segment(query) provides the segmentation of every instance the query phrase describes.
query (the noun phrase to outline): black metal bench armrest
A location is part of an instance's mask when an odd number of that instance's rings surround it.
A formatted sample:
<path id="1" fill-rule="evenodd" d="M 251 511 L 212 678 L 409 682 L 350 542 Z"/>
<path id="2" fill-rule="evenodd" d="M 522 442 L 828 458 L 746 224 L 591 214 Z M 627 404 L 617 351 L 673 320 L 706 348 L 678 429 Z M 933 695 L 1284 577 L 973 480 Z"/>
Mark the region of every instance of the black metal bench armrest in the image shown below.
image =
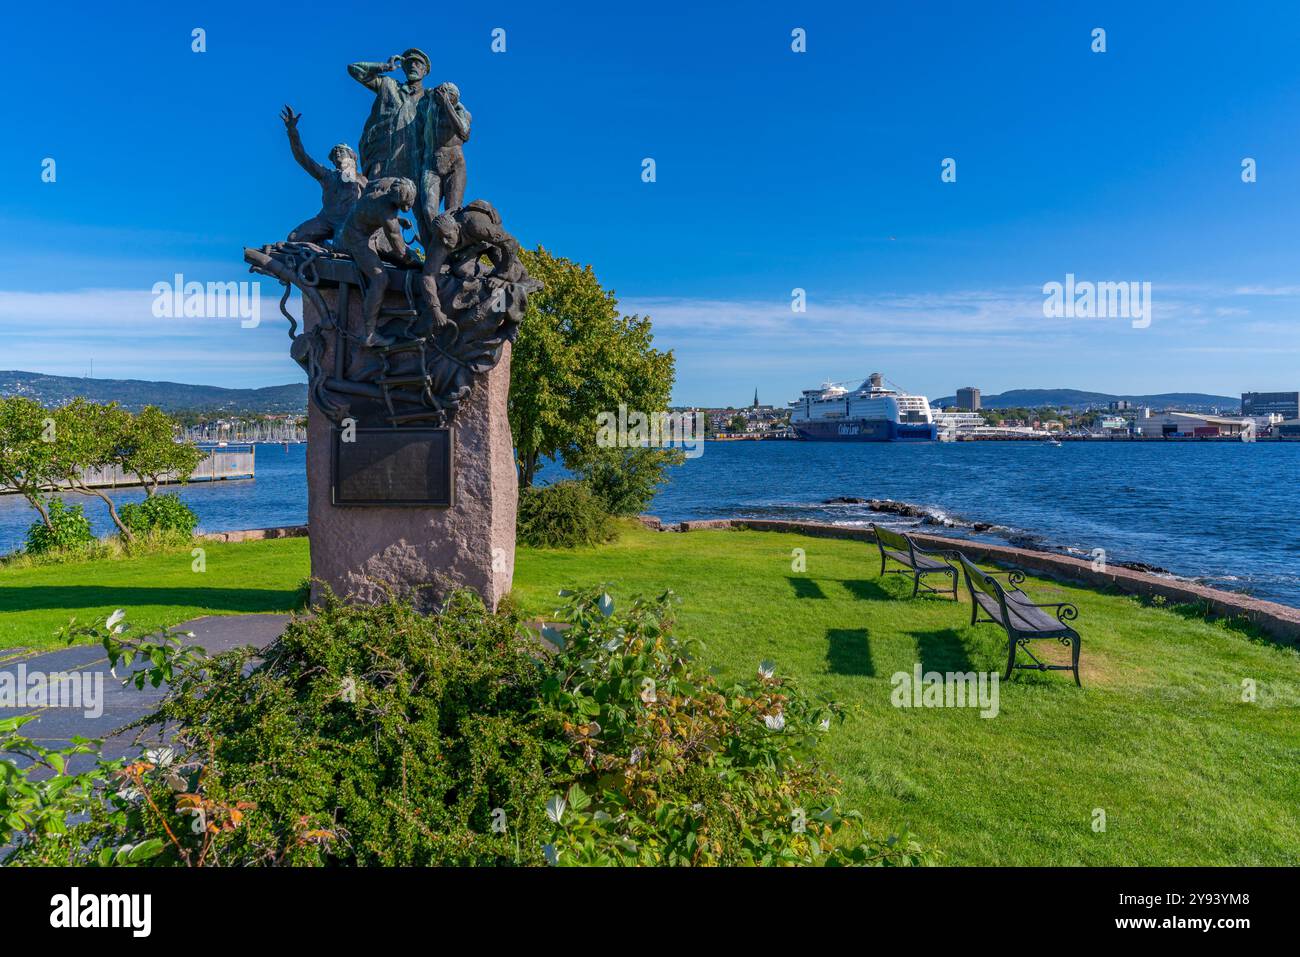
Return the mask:
<path id="1" fill-rule="evenodd" d="M 1051 603 L 1038 603 L 1017 599 L 1018 603 L 1028 606 L 1040 609 L 1053 608 L 1057 609 L 1056 616 L 1059 621 L 1072 621 L 1078 618 L 1078 608 L 1072 604 L 1067 602 Z"/>
<path id="2" fill-rule="evenodd" d="M 984 573 L 990 577 L 1000 577 L 1005 576 L 1013 586 L 1017 586 L 1026 580 L 1026 574 L 1022 570 L 1016 569 L 1011 569 L 1006 571 L 986 572 Z M 1017 587 L 1015 590 L 1020 591 Z"/>
<path id="3" fill-rule="evenodd" d="M 1057 617 L 1059 621 L 1072 621 L 1078 618 L 1078 611 L 1077 607 L 1070 603 L 1054 603 L 1046 605 L 1042 605 L 1038 607 L 1057 607 Z"/>

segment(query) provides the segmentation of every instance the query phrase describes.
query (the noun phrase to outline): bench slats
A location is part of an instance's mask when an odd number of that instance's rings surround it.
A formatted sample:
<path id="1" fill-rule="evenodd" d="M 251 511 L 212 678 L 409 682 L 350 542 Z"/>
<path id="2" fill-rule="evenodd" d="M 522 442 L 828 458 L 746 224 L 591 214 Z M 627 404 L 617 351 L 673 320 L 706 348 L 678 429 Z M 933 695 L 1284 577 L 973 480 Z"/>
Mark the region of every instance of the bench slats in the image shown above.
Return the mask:
<path id="1" fill-rule="evenodd" d="M 1024 605 L 1009 599 L 1007 603 L 1008 614 L 1012 617 L 1014 625 L 1021 631 L 1052 632 L 1058 632 L 1062 630 L 1063 626 L 1061 622 L 1053 616 L 1041 609 Z"/>
<path id="2" fill-rule="evenodd" d="M 929 569 L 950 568 L 945 562 L 917 553 L 914 560 L 904 553 L 889 549 L 884 549 L 884 553 L 894 560 L 906 565 Z"/>
<path id="3" fill-rule="evenodd" d="M 1042 670 L 1072 670 L 1077 685 L 1081 686 L 1078 666 L 1081 639 L 1077 632 L 1061 619 L 1034 605 L 1025 594 L 1013 586 L 1009 591 L 976 566 L 963 554 L 959 553 L 973 605 L 971 623 L 977 623 L 977 609 L 983 609 L 990 621 L 1001 626 L 1006 632 L 1009 644 L 1007 669 L 1005 679 L 1009 679 L 1015 667 Z M 1058 638 L 1071 644 L 1071 666 L 1046 664 L 1033 657 L 1025 641 L 1033 638 Z M 1021 644 L 1036 664 L 1016 664 L 1017 647 Z M 1069 604 L 1057 606 L 1068 620 L 1077 616 L 1077 610 Z"/>
<path id="4" fill-rule="evenodd" d="M 907 535 L 889 530 L 872 523 L 872 527 L 881 556 L 881 575 L 891 572 L 910 575 L 913 579 L 913 598 L 922 586 L 932 593 L 949 595 L 956 601 L 959 576 L 958 569 L 943 559 L 941 555 L 926 554 L 925 549 L 918 546 Z M 941 574 L 949 578 L 952 587 L 939 590 L 922 581 L 923 577 L 932 573 Z M 903 566 L 907 570 L 887 569 L 886 564 L 889 559 Z"/>

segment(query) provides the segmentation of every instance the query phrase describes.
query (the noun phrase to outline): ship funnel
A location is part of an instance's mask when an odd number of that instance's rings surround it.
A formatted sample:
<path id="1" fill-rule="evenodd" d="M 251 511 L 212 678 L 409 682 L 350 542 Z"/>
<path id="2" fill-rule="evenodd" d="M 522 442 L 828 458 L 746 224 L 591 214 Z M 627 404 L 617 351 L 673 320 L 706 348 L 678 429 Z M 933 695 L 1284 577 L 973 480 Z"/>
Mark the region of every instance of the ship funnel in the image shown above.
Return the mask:
<path id="1" fill-rule="evenodd" d="M 877 372 L 873 372 L 868 378 L 868 384 L 871 389 L 882 389 L 883 376 Z"/>

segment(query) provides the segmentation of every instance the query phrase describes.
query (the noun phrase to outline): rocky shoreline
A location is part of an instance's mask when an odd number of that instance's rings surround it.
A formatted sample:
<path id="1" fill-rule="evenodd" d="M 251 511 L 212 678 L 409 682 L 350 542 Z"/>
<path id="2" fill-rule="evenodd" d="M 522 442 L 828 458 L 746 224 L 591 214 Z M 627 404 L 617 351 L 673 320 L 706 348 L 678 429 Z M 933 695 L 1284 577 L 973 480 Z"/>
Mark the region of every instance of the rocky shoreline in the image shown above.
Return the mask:
<path id="1" fill-rule="evenodd" d="M 822 501 L 822 505 L 855 505 L 864 506 L 873 512 L 917 519 L 920 524 L 994 535 L 1019 548 L 1050 553 L 1058 553 L 1078 557 L 1082 554 L 1076 549 L 1046 542 L 1039 536 L 993 523 L 966 519 L 924 506 L 887 499 L 864 498 L 849 496 L 836 496 Z M 1108 559 L 1108 564 L 1136 571 L 1193 581 L 1162 567 L 1140 561 L 1121 561 Z"/>
<path id="2" fill-rule="evenodd" d="M 918 530 L 912 533 L 921 546 L 933 549 L 959 549 L 977 562 L 1016 568 L 1042 577 L 1102 588 L 1116 588 L 1123 592 L 1179 604 L 1196 605 L 1205 615 L 1246 621 L 1290 644 L 1300 643 L 1300 608 L 1217 587 L 1167 573 L 1130 568 L 1127 564 L 1109 561 L 1102 565 L 1050 548 L 1029 549 L 971 539 L 949 538 Z M 783 533 L 874 542 L 872 529 L 824 522 L 740 518 L 691 520 L 665 524 L 655 516 L 639 516 L 641 523 L 654 530 L 684 533 L 730 529 Z"/>

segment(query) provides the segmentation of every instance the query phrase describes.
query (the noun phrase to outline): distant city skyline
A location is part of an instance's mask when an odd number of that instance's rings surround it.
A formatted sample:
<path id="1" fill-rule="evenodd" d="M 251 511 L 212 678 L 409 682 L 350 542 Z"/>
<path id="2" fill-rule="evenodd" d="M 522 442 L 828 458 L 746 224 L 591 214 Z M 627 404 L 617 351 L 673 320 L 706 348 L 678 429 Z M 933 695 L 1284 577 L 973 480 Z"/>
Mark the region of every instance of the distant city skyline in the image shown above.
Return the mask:
<path id="1" fill-rule="evenodd" d="M 245 329 L 238 320 L 155 317 L 151 289 L 178 274 L 200 283 L 249 280 L 239 249 L 279 239 L 317 207 L 320 192 L 292 160 L 277 112 L 286 100 L 299 112 L 307 150 L 320 158 L 339 140 L 355 143 L 369 103 L 344 66 L 422 44 L 433 55 L 432 81 L 455 79 L 476 123 L 467 151 L 470 196 L 491 199 L 520 241 L 589 264 L 626 311 L 652 317 L 658 346 L 677 353 L 676 405 L 743 404 L 757 383 L 764 403 L 780 406 L 823 381 L 860 381 L 873 371 L 932 399 L 974 384 L 986 395 L 1019 388 L 1079 388 L 1116 394 L 1276 392 L 1300 387 L 1300 281 L 1295 280 L 1296 223 L 1300 223 L 1300 85 L 1294 50 L 1300 10 L 1284 2 L 1252 4 L 1250 16 L 1211 2 L 1180 4 L 1177 14 L 1108 1 L 1066 10 L 1023 1 L 989 9 L 920 2 L 891 9 L 832 4 L 812 10 L 761 1 L 736 12 L 659 5 L 655 18 L 587 3 L 562 16 L 543 8 L 448 9 L 419 37 L 345 9 L 234 7 L 198 12 L 155 3 L 55 18 L 37 7 L 11 10 L 8 34 L 25 40 L 5 57 L 16 76 L 49 76 L 51 50 L 78 66 L 75 122 L 24 86 L 9 86 L 0 117 L 20 137 L 0 158 L 7 193 L 0 219 L 0 367 L 55 374 L 131 378 L 253 388 L 301 380 L 286 351 L 278 288 L 263 282 L 259 326 Z M 1150 325 L 1123 318 L 1047 318 L 1044 286 L 1070 277 L 1089 282 L 1151 284 Z M 492 29 L 506 29 L 507 52 L 491 53 Z M 806 30 L 807 53 L 791 50 L 792 29 Z M 205 29 L 206 53 L 191 52 L 193 28 Z M 1092 52 L 1094 28 L 1106 30 L 1106 52 Z M 656 182 L 642 182 L 643 159 L 655 159 Z M 955 159 L 956 182 L 943 181 L 944 160 Z M 53 160 L 57 178 L 42 182 L 45 160 Z"/>

